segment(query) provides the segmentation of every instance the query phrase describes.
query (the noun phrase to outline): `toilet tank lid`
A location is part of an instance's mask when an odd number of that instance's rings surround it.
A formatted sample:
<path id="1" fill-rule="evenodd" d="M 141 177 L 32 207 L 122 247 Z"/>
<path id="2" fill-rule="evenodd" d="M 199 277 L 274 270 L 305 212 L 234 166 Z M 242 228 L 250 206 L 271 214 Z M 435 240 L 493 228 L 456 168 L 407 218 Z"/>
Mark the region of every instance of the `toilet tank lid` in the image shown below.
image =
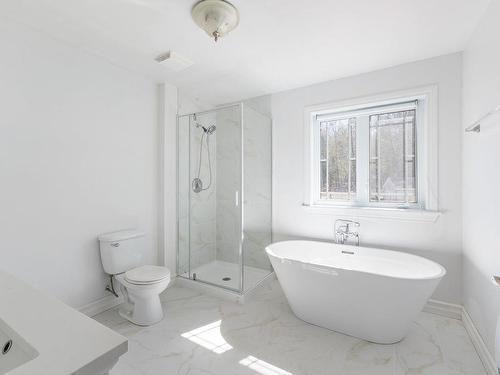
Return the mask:
<path id="1" fill-rule="evenodd" d="M 99 241 L 104 242 L 113 242 L 127 240 L 139 237 L 144 237 L 146 233 L 135 230 L 124 230 L 120 231 L 107 233 L 102 234 L 98 236 Z"/>

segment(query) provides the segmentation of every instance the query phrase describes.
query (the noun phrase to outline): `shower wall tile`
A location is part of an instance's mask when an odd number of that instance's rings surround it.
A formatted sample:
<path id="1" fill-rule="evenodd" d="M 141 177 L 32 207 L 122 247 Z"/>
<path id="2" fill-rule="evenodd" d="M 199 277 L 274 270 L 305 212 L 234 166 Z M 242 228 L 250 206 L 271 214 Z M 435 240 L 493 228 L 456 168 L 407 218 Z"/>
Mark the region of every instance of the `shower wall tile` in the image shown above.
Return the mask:
<path id="1" fill-rule="evenodd" d="M 207 149 L 207 137 L 201 128 L 196 128 L 193 122 L 191 129 L 191 163 L 190 182 L 198 175 L 198 170 L 200 170 L 199 178 L 203 181 L 204 190 L 198 193 L 193 192 L 190 185 L 190 237 L 191 251 L 190 256 L 191 270 L 216 259 L 216 235 L 215 231 L 216 225 L 216 194 L 217 178 L 216 174 L 217 166 L 217 160 L 215 156 L 217 149 L 217 141 L 216 136 L 210 136 L 208 144 L 210 152 L 210 159 L 209 161 Z M 197 116 L 197 121 L 206 128 L 216 123 L 215 114 L 211 113 L 202 114 Z M 210 176 L 210 168 L 212 169 L 211 178 L 211 183 L 209 188 Z M 201 148 L 201 158 L 200 155 L 200 146 Z"/>
<path id="2" fill-rule="evenodd" d="M 233 263 L 239 263 L 239 246 L 241 237 L 240 226 L 240 207 L 236 206 L 236 191 L 241 195 L 241 125 L 240 127 L 241 115 L 240 111 L 236 106 L 229 109 L 217 112 L 218 136 L 217 163 L 218 167 L 217 172 L 217 196 L 216 219 L 217 223 L 216 230 L 217 247 L 216 252 L 216 259 Z"/>
<path id="3" fill-rule="evenodd" d="M 251 108 L 244 106 L 243 114 L 244 128 L 243 146 L 244 188 L 242 193 L 243 203 L 243 222 L 244 228 L 243 251 L 245 265 L 266 269 L 270 269 L 270 264 L 264 248 L 271 242 L 271 120 Z M 239 246 L 241 235 L 239 231 L 239 210 L 235 205 L 235 192 L 240 190 L 241 178 L 241 144 L 240 121 L 239 113 L 224 113 L 217 115 L 217 123 L 224 131 L 218 134 L 218 142 L 217 163 L 218 167 L 217 208 L 217 259 L 224 261 L 235 263 L 239 262 Z"/>
<path id="4" fill-rule="evenodd" d="M 217 145 L 215 136 L 211 136 L 209 140 L 210 158 L 212 173 L 210 189 L 197 193 L 193 192 L 191 188 L 192 180 L 198 176 L 198 169 L 200 169 L 200 177 L 206 189 L 210 181 L 210 168 L 207 150 L 206 137 L 203 137 L 202 152 L 200 159 L 200 152 L 203 130 L 195 127 L 193 119 L 184 118 L 179 124 L 179 203 L 178 207 L 179 213 L 179 256 L 178 261 L 180 273 L 188 272 L 190 266 L 191 270 L 216 259 L 216 233 L 215 229 L 216 223 L 216 170 L 217 166 L 215 157 Z M 197 116 L 197 121 L 207 128 L 215 123 L 215 114 L 208 113 Z"/>
<path id="5" fill-rule="evenodd" d="M 217 227 L 216 231 L 217 247 L 217 259 L 233 263 L 239 263 L 239 240 L 241 236 L 240 227 L 239 210 L 236 209 L 235 202 L 234 196 L 232 200 L 217 200 Z"/>
<path id="6" fill-rule="evenodd" d="M 266 246 L 272 242 L 272 124 L 270 119 L 248 106 L 245 106 L 243 118 L 244 124 L 244 237 L 243 245 L 244 265 L 271 270 L 271 266 L 265 250 Z"/>
<path id="7" fill-rule="evenodd" d="M 187 140 L 179 143 L 180 156 L 186 155 L 185 161 L 179 160 L 180 191 L 179 196 L 179 267 L 186 272 L 190 266 L 191 270 L 216 259 L 232 263 L 239 263 L 239 248 L 242 235 L 240 230 L 241 208 L 243 208 L 243 252 L 245 265 L 270 270 L 271 266 L 264 248 L 272 241 L 271 222 L 271 120 L 247 106 L 243 106 L 244 132 L 243 144 L 245 153 L 241 153 L 242 142 L 241 115 L 240 110 L 237 106 L 198 116 L 197 120 L 206 127 L 215 124 L 217 129 L 214 135 L 210 137 L 210 148 L 212 168 L 212 185 L 209 190 L 194 194 L 191 189 L 192 178 L 197 177 L 202 130 L 194 126 L 193 122 L 184 124 L 178 133 Z M 204 145 L 202 157 L 200 178 L 206 186 L 209 180 L 209 167 L 207 153 Z M 236 206 L 236 195 L 237 191 L 242 202 L 242 207 Z M 241 185 L 242 173 L 243 177 L 243 190 Z M 242 171 L 242 156 L 244 167 Z"/>
<path id="8" fill-rule="evenodd" d="M 178 121 L 178 206 L 178 243 L 177 272 L 182 275 L 189 271 L 189 213 L 190 207 L 189 203 L 190 185 L 190 175 L 189 177 L 190 162 L 189 149 L 190 151 L 189 126 L 189 117 L 180 117 Z"/>

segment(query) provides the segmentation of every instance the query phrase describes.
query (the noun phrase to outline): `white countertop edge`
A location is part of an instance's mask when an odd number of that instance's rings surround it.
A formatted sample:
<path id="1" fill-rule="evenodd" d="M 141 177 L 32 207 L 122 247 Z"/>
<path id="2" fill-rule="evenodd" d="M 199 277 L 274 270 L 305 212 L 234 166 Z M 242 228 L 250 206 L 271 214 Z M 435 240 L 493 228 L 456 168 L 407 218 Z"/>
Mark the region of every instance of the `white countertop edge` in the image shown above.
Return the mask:
<path id="1" fill-rule="evenodd" d="M 7 273 L 0 270 L 0 318 L 39 353 L 36 358 L 10 371 L 8 375 L 39 375 L 43 373 L 54 375 L 76 374 L 81 375 L 96 375 L 96 370 L 102 368 L 97 366 L 109 367 L 105 371 L 109 370 L 116 362 L 120 356 L 128 350 L 128 339 L 65 304 L 56 298 L 34 288 L 22 281 Z"/>
<path id="2" fill-rule="evenodd" d="M 104 373 L 111 370 L 118 361 L 119 357 L 124 354 L 128 351 L 128 340 L 103 355 L 94 361 L 86 365 L 73 373 L 72 375 L 96 375 L 96 369 L 104 370 Z"/>

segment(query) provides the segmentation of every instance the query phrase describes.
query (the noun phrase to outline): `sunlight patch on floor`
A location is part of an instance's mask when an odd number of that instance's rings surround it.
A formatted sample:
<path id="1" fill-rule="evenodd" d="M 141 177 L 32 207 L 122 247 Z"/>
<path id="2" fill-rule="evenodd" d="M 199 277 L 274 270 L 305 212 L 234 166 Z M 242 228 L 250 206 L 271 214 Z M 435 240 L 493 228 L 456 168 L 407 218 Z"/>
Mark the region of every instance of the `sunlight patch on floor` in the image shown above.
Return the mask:
<path id="1" fill-rule="evenodd" d="M 232 347 L 225 340 L 222 335 L 220 331 L 221 320 L 220 320 L 201 327 L 200 327 L 188 332 L 182 333 L 181 336 L 217 354 L 220 354 L 232 349 Z"/>
<path id="2" fill-rule="evenodd" d="M 249 368 L 263 375 L 293 375 L 293 374 L 271 364 L 252 356 L 248 356 L 240 361 L 240 364 Z"/>

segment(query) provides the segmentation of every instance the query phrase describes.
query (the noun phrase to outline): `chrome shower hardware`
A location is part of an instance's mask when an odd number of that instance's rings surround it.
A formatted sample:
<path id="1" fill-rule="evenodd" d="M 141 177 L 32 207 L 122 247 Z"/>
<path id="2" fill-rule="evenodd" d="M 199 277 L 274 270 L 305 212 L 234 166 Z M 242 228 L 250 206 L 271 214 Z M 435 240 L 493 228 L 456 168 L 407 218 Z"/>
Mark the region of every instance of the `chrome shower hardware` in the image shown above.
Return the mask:
<path id="1" fill-rule="evenodd" d="M 209 137 L 216 131 L 216 125 L 211 125 L 206 127 L 199 123 L 197 120 L 196 114 L 193 114 L 193 119 L 195 123 L 196 128 L 201 128 L 203 131 L 200 142 L 199 156 L 197 176 L 192 180 L 192 189 L 195 193 L 199 193 L 203 191 L 207 190 L 211 187 L 212 181 L 212 171 L 210 149 Z M 203 159 L 202 155 L 203 153 L 204 139 L 206 144 L 208 160 L 209 176 L 209 181 L 207 186 L 205 188 L 201 178 L 200 177 L 201 171 L 201 167 Z"/>

